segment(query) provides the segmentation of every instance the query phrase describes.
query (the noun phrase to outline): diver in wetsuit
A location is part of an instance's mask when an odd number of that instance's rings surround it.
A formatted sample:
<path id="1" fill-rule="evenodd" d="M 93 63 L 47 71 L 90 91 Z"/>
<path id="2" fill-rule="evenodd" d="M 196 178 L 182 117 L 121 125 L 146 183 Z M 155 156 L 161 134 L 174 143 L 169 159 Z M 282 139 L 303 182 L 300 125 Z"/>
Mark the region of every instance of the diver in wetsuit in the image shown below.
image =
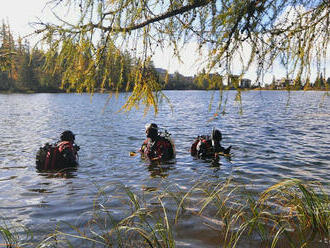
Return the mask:
<path id="1" fill-rule="evenodd" d="M 143 143 L 141 147 L 140 151 L 143 157 L 147 158 L 151 161 L 166 161 L 174 158 L 175 157 L 174 146 L 168 138 L 163 136 L 159 134 L 158 130 L 158 126 L 154 123 L 151 123 L 146 125 L 146 136 L 147 138 Z"/>
<path id="2" fill-rule="evenodd" d="M 67 130 L 61 133 L 60 139 L 57 143 L 53 144 L 46 143 L 42 148 L 41 146 L 37 153 L 36 158 L 36 166 L 38 170 L 44 171 L 51 170 L 49 171 L 55 170 L 59 170 L 76 167 L 78 164 L 78 151 L 81 148 L 74 143 L 75 139 L 75 135 L 71 131 Z"/>
<path id="3" fill-rule="evenodd" d="M 67 130 L 62 133 L 60 137 L 60 141 L 55 145 L 57 146 L 60 153 L 60 155 L 58 159 L 59 160 L 58 162 L 59 166 L 65 168 L 70 167 L 74 167 L 78 165 L 78 156 L 77 152 L 81 148 L 75 144 L 74 145 L 75 137 L 75 136 L 71 131 Z"/>
<path id="4" fill-rule="evenodd" d="M 215 155 L 216 153 L 216 156 L 219 156 L 220 153 L 227 154 L 227 156 L 230 152 L 232 146 L 230 146 L 227 148 L 222 147 L 220 143 L 222 139 L 222 135 L 220 131 L 216 129 L 213 129 L 211 138 L 212 142 L 212 144 L 213 150 Z"/>
<path id="5" fill-rule="evenodd" d="M 216 129 L 213 129 L 212 134 L 211 136 L 206 135 L 198 136 L 195 140 L 191 147 L 191 155 L 202 159 L 208 159 L 213 158 L 218 159 L 218 158 L 220 154 L 227 155 L 230 153 L 231 147 L 225 148 L 221 146 L 222 135 L 220 131 Z"/>

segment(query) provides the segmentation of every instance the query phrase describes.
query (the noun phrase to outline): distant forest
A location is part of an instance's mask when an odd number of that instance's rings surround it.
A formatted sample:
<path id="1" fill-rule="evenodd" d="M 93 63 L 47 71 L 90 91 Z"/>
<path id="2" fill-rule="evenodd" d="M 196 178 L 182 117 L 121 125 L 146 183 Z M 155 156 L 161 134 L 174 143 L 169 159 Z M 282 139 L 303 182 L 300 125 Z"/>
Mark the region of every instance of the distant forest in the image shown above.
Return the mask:
<path id="1" fill-rule="evenodd" d="M 69 92 L 77 90 L 68 87 L 62 76 L 64 69 L 54 67 L 57 58 L 56 54 L 49 58 L 46 51 L 36 47 L 32 47 L 27 39 L 18 38 L 17 40 L 14 39 L 9 25 L 3 21 L 0 32 L 0 67 L 0 92 Z M 138 61 L 127 52 L 117 51 L 113 56 L 112 61 L 101 64 L 98 65 L 98 74 L 93 76 L 97 78 L 94 87 L 94 91 L 109 91 L 113 90 L 122 91 L 131 91 L 134 85 L 129 83 L 134 75 L 134 69 Z M 201 90 L 232 89 L 239 88 L 239 82 L 236 83 L 238 76 L 231 76 L 230 85 L 226 85 L 223 81 L 224 78 L 218 74 L 208 74 L 204 71 L 193 77 L 186 77 L 177 72 L 173 74 L 168 74 L 166 70 L 157 68 L 155 68 L 151 62 L 148 69 L 156 78 L 162 89 L 169 90 Z M 314 83 L 308 84 L 310 89 L 327 89 L 330 84 L 330 77 L 327 81 L 322 78 L 318 78 Z M 110 79 L 106 84 L 103 80 L 104 73 L 111 67 Z M 266 89 L 283 89 L 283 87 L 278 87 L 273 79 L 273 83 L 264 87 Z M 305 84 L 299 84 L 302 86 L 296 89 L 303 89 Z M 252 86 L 248 88 L 257 88 L 257 86 Z"/>

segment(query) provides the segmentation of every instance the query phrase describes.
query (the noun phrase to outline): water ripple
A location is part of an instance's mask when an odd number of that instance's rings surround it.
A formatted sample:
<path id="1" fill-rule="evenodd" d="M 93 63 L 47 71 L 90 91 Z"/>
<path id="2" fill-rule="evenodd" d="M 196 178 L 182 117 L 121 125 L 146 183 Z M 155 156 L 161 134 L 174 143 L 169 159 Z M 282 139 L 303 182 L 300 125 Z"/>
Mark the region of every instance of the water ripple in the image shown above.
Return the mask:
<path id="1" fill-rule="evenodd" d="M 78 213 L 90 212 L 93 207 L 93 200 L 103 188 L 111 199 L 115 210 L 121 215 L 124 207 L 116 197 L 113 185 L 121 185 L 131 189 L 150 192 L 158 189 L 163 185 L 175 185 L 179 188 L 187 190 L 200 180 L 222 181 L 232 177 L 234 182 L 249 185 L 258 192 L 284 178 L 298 178 L 306 180 L 317 180 L 325 184 L 329 184 L 330 150 L 330 101 L 329 97 L 322 98 L 322 92 L 276 92 L 242 92 L 243 113 L 239 114 L 239 104 L 234 102 L 235 92 L 225 92 L 228 101 L 225 107 L 226 115 L 214 115 L 220 98 L 216 92 L 214 101 L 210 103 L 212 92 L 201 91 L 165 92 L 170 99 L 174 112 L 166 105 L 161 106 L 160 115 L 154 116 L 152 112 L 144 116 L 142 110 L 135 110 L 128 113 L 116 113 L 125 101 L 125 94 L 120 94 L 117 99 L 111 99 L 103 112 L 108 96 L 95 93 L 91 102 L 90 95 L 60 94 L 0 95 L 0 110 L 2 114 L 0 121 L 0 198 L 1 202 L 0 215 L 8 219 L 35 225 L 36 230 L 51 229 L 60 221 L 74 223 Z M 59 175 L 35 172 L 35 157 L 37 149 L 46 142 L 55 142 L 62 130 L 71 129 L 76 135 L 76 141 L 80 148 L 80 166 L 73 174 Z M 144 125 L 148 122 L 155 122 L 171 133 L 176 145 L 177 157 L 175 163 L 160 167 L 149 166 L 139 156 L 130 157 L 128 152 L 137 151 L 144 139 Z M 221 158 L 219 164 L 196 160 L 190 156 L 189 149 L 194 137 L 200 134 L 209 134 L 214 126 L 223 131 L 223 146 L 232 145 L 233 155 L 231 159 Z M 198 244 L 192 235 L 202 230 L 197 229 L 185 234 Z M 49 227 L 49 221 L 55 224 Z"/>

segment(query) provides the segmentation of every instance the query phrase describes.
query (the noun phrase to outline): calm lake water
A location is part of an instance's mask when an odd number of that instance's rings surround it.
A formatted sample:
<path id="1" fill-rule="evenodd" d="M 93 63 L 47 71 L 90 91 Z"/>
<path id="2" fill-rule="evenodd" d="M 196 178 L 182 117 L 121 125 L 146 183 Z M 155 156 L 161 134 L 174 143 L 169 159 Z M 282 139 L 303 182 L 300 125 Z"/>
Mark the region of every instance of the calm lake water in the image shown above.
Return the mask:
<path id="1" fill-rule="evenodd" d="M 117 112 L 124 103 L 126 95 L 122 94 L 107 103 L 108 95 L 96 94 L 91 98 L 88 94 L 0 94 L 0 216 L 6 223 L 23 224 L 31 228 L 37 239 L 54 230 L 57 225 L 66 222 L 77 224 L 86 222 L 93 207 L 93 202 L 102 187 L 109 197 L 105 204 L 111 201 L 113 213 L 119 219 L 125 215 L 125 209 L 115 188 L 119 185 L 125 186 L 137 193 L 161 190 L 168 185 L 176 185 L 183 190 L 187 190 L 198 181 L 224 181 L 230 177 L 236 184 L 243 184 L 252 190 L 259 192 L 283 179 L 294 178 L 320 181 L 329 193 L 330 167 L 330 97 L 323 92 L 250 91 L 242 93 L 242 105 L 234 101 L 236 91 L 224 92 L 221 110 L 225 109 L 226 115 L 215 115 L 219 99 L 219 92 L 195 91 L 170 91 L 165 93 L 170 100 L 173 109 L 164 101 L 157 116 L 150 112 L 144 117 L 143 107 L 124 113 Z M 76 143 L 82 148 L 79 152 L 80 166 L 70 177 L 64 178 L 38 173 L 35 169 L 35 156 L 38 148 L 46 142 L 56 142 L 60 133 L 67 129 L 72 130 L 76 135 Z M 129 151 L 137 151 L 144 139 L 144 125 L 149 122 L 154 122 L 171 133 L 176 145 L 176 162 L 160 170 L 150 168 L 139 156 L 129 157 Z M 221 158 L 220 165 L 215 167 L 205 162 L 190 157 L 189 149 L 194 137 L 200 134 L 210 134 L 213 127 L 219 128 L 223 134 L 222 146 L 232 145 L 233 156 L 231 160 Z M 216 247 L 215 237 L 209 236 L 207 226 L 195 224 L 193 219 L 188 219 L 177 230 L 178 247 L 212 247 Z M 67 232 L 71 228 L 63 226 L 63 230 Z M 214 99 L 210 109 L 210 102 L 213 95 Z"/>

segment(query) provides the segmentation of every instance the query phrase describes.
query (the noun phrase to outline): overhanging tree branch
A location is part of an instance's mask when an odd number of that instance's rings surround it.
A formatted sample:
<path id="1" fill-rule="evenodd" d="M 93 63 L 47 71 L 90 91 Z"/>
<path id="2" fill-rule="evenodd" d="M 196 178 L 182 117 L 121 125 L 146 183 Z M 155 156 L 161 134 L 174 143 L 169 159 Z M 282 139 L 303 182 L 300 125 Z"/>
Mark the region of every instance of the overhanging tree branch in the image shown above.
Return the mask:
<path id="1" fill-rule="evenodd" d="M 309 65 L 315 62 L 320 63 L 322 59 L 319 54 L 328 52 L 329 43 L 329 24 L 330 2 L 323 0 L 221 0 L 120 0 L 108 1 L 86 0 L 49 0 L 53 3 L 65 2 L 77 4 L 71 8 L 80 7 L 80 18 L 77 24 L 71 18 L 66 21 L 58 17 L 59 24 L 39 23 L 42 28 L 35 32 L 42 35 L 42 39 L 51 47 L 50 57 L 57 54 L 61 55 L 62 66 L 73 88 L 77 86 L 77 81 L 99 80 L 99 68 L 104 67 L 106 71 L 102 75 L 102 82 L 116 83 L 110 75 L 109 71 L 116 70 L 118 63 L 112 61 L 118 50 L 116 46 L 123 50 L 128 48 L 128 52 L 139 58 L 131 65 L 134 69 L 130 79 L 138 97 L 134 103 L 142 99 L 147 102 L 152 96 L 154 81 L 145 79 L 143 72 L 146 61 L 151 61 L 155 50 L 159 45 L 170 44 L 174 49 L 175 55 L 179 57 L 176 51 L 178 44 L 186 44 L 190 42 L 196 42 L 201 51 L 207 50 L 208 54 L 206 59 L 208 72 L 215 70 L 219 73 L 231 74 L 235 57 L 242 58 L 240 66 L 235 64 L 235 68 L 242 66 L 242 76 L 256 62 L 258 63 L 256 71 L 258 77 L 268 70 L 277 61 L 285 55 L 289 61 L 288 70 L 292 71 L 291 75 L 301 79 L 303 74 L 307 71 L 304 77 L 308 79 L 310 72 Z M 94 69 L 92 74 L 86 67 Z"/>
<path id="2" fill-rule="evenodd" d="M 205 6 L 213 2 L 215 2 L 215 0 L 197 0 L 192 3 L 174 10 L 168 11 L 164 13 L 147 20 L 139 24 L 133 25 L 129 27 L 114 27 L 110 26 L 106 27 L 102 26 L 99 24 L 88 24 L 84 27 L 91 27 L 100 29 L 104 31 L 111 32 L 127 32 L 139 29 L 144 27 L 150 24 L 164 20 L 177 15 L 182 14 L 196 8 L 200 7 Z"/>

